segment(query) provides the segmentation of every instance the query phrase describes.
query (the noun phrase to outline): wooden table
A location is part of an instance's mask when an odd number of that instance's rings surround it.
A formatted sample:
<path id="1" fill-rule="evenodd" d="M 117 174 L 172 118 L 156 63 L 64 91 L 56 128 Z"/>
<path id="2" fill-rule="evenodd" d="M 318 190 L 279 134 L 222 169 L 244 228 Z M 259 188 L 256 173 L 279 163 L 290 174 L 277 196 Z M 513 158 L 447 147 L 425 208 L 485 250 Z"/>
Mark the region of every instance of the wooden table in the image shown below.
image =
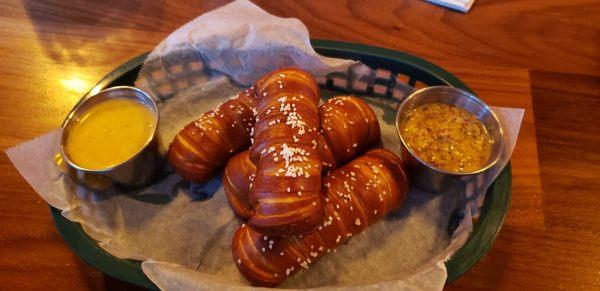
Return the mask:
<path id="1" fill-rule="evenodd" d="M 306 24 L 312 37 L 349 41 L 391 48 L 416 54 L 442 66 L 462 79 L 482 97 L 493 105 L 526 108 L 526 114 L 513 158 L 513 186 L 510 210 L 496 244 L 486 258 L 447 289 L 600 289 L 600 116 L 600 2 L 591 0 L 529 0 L 477 0 L 471 12 L 464 15 L 418 0 L 372 2 L 319 1 L 255 1 L 258 5 L 275 15 L 298 18 Z M 125 61 L 151 49 L 172 31 L 200 14 L 223 5 L 226 1 L 100 1 L 25 0 L 21 1 L 2 1 L 0 12 L 0 147 L 1 151 L 58 127 L 66 114 L 83 94 L 105 74 Z M 13 167 L 5 154 L 0 154 L 0 281 L 6 289 L 131 289 L 130 285 L 108 277 L 88 266 L 71 251 L 57 233 L 45 202 L 38 196 Z"/>

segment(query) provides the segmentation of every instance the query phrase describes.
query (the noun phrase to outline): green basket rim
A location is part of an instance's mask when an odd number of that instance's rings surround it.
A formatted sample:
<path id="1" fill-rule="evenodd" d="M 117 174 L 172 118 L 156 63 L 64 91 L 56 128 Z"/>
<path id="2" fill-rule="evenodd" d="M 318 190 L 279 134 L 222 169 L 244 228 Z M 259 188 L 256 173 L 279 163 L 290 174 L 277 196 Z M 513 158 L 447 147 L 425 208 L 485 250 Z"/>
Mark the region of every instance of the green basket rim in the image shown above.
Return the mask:
<path id="1" fill-rule="evenodd" d="M 503 170 L 488 190 L 478 219 L 465 245 L 454 254 L 446 264 L 448 275 L 446 282 L 448 284 L 455 280 L 484 258 L 494 244 L 502 225 L 508 209 L 512 183 L 510 162 Z M 150 289 L 158 289 L 142 271 L 140 261 L 116 258 L 99 247 L 96 242 L 85 233 L 79 223 L 70 221 L 63 217 L 60 210 L 50 206 L 51 213 L 58 231 L 70 248 L 88 264 L 110 276 L 130 283 Z M 346 54 L 365 57 L 381 58 L 419 70 L 427 72 L 447 85 L 457 87 L 472 92 L 470 88 L 455 76 L 430 62 L 410 54 L 389 49 L 347 42 L 328 40 L 313 39 L 311 42 L 315 50 L 324 55 L 333 54 Z M 91 96 L 91 92 L 96 92 L 106 87 L 126 73 L 139 67 L 147 57 L 148 53 L 143 53 L 120 66 L 101 79 L 78 103 Z"/>

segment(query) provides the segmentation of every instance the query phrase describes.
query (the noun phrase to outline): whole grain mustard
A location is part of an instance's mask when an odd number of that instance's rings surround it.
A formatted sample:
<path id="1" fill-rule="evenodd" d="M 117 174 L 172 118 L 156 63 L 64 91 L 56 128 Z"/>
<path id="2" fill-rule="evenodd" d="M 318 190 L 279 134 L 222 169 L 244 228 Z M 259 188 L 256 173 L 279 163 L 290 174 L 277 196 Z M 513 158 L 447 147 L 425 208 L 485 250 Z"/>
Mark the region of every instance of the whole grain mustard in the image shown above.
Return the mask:
<path id="1" fill-rule="evenodd" d="M 415 155 L 425 162 L 435 167 L 446 171 L 459 173 L 470 172 L 480 169 L 489 159 L 491 152 L 491 139 L 485 127 L 475 116 L 464 109 L 452 105 L 440 103 L 430 103 L 418 106 L 412 111 L 408 113 L 404 122 L 401 127 L 402 138 Z"/>

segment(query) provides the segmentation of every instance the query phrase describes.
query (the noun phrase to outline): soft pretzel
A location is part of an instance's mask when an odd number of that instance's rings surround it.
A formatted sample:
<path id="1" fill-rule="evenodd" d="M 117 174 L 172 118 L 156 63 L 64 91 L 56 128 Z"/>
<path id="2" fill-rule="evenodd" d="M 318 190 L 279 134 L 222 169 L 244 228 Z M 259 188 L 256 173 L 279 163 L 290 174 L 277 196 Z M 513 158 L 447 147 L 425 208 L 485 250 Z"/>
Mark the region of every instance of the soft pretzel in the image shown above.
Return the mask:
<path id="1" fill-rule="evenodd" d="M 324 215 L 323 202 L 320 194 L 322 161 L 316 147 L 318 140 L 319 117 L 317 108 L 320 97 L 319 88 L 313 77 L 308 73 L 296 68 L 284 68 L 267 74 L 255 83 L 257 99 L 257 113 L 254 129 L 254 141 L 250 150 L 250 158 L 257 168 L 249 196 L 249 202 L 255 206 L 255 211 L 248 221 L 249 226 L 269 235 L 298 234 L 313 230 L 322 220 Z"/>
<path id="2" fill-rule="evenodd" d="M 317 147 L 322 158 L 323 174 L 334 169 L 379 143 L 380 137 L 380 131 L 378 122 L 371 108 L 361 99 L 355 97 L 339 96 L 329 100 L 319 107 L 321 133 Z M 253 208 L 248 198 L 248 190 L 255 174 L 256 168 L 249 159 L 249 153 L 242 152 L 230 160 L 225 168 L 223 180 L 225 191 L 231 207 L 238 218 L 245 222 L 254 213 Z"/>
<path id="3" fill-rule="evenodd" d="M 377 149 L 370 151 L 346 165 L 334 171 L 325 178 L 325 218 L 316 229 L 303 235 L 292 235 L 276 237 L 266 235 L 245 225 L 239 228 L 233 236 L 232 250 L 234 261 L 244 277 L 254 285 L 272 287 L 276 286 L 301 269 L 306 269 L 324 255 L 345 242 L 352 236 L 361 232 L 391 211 L 400 207 L 408 190 L 408 182 L 400 159 L 389 150 Z"/>
<path id="4" fill-rule="evenodd" d="M 199 183 L 205 182 L 212 178 L 215 173 L 226 164 L 229 158 L 250 146 L 250 137 L 255 118 L 253 112 L 256 102 L 253 87 L 243 91 L 235 97 L 223 103 L 214 110 L 204 113 L 197 119 L 185 126 L 175 137 L 169 148 L 168 159 L 178 174 L 188 181 Z"/>
<path id="5" fill-rule="evenodd" d="M 319 113 L 321 124 L 321 133 L 337 164 L 345 164 L 361 153 L 379 142 L 380 138 L 380 130 L 378 121 L 374 113 L 367 103 L 360 98 L 349 96 L 339 96 L 329 100 L 319 107 Z"/>
<path id="6" fill-rule="evenodd" d="M 249 158 L 249 151 L 243 151 L 230 159 L 225 168 L 223 176 L 223 182 L 224 190 L 230 206 L 236 216 L 245 222 L 248 219 L 254 214 L 254 206 L 250 204 L 248 195 L 250 186 L 251 186 L 255 176 L 256 167 Z"/>

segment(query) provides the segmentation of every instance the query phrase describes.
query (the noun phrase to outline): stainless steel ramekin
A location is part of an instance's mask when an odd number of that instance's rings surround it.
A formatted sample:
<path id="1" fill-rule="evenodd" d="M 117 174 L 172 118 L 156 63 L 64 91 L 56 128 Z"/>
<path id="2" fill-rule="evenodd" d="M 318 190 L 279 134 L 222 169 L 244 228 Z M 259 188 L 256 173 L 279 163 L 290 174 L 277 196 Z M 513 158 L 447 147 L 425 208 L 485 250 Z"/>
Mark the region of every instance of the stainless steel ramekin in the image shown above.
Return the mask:
<path id="1" fill-rule="evenodd" d="M 452 87 L 442 86 L 434 86 L 425 88 L 415 91 L 405 99 L 399 107 L 396 119 L 396 129 L 402 144 L 402 155 L 407 167 L 408 174 L 413 185 L 422 190 L 429 192 L 441 192 L 450 188 L 458 180 L 483 172 L 493 166 L 501 157 L 504 145 L 503 138 L 503 132 L 499 120 L 493 111 L 482 101 L 474 95 L 464 90 Z M 428 103 L 443 103 L 453 105 L 464 109 L 471 113 L 482 122 L 489 134 L 492 142 L 491 154 L 487 162 L 477 170 L 469 172 L 451 172 L 440 169 L 420 159 L 407 145 L 403 138 L 401 130 L 403 123 L 406 119 L 407 114 L 420 105 Z"/>
<path id="2" fill-rule="evenodd" d="M 86 99 L 76 106 L 66 119 L 61 139 L 61 155 L 64 162 L 66 172 L 73 181 L 88 188 L 101 191 L 105 190 L 114 185 L 118 185 L 128 188 L 138 188 L 151 183 L 161 169 L 164 164 L 163 159 L 159 152 L 157 134 L 159 114 L 156 103 L 148 94 L 137 88 L 126 86 L 117 86 L 102 91 Z M 93 169 L 87 169 L 78 165 L 71 161 L 65 151 L 65 147 L 72 121 L 96 104 L 106 100 L 117 98 L 125 98 L 135 100 L 145 105 L 151 111 L 155 118 L 154 131 L 145 144 L 135 155 L 126 161 L 114 166 L 99 170 Z"/>

